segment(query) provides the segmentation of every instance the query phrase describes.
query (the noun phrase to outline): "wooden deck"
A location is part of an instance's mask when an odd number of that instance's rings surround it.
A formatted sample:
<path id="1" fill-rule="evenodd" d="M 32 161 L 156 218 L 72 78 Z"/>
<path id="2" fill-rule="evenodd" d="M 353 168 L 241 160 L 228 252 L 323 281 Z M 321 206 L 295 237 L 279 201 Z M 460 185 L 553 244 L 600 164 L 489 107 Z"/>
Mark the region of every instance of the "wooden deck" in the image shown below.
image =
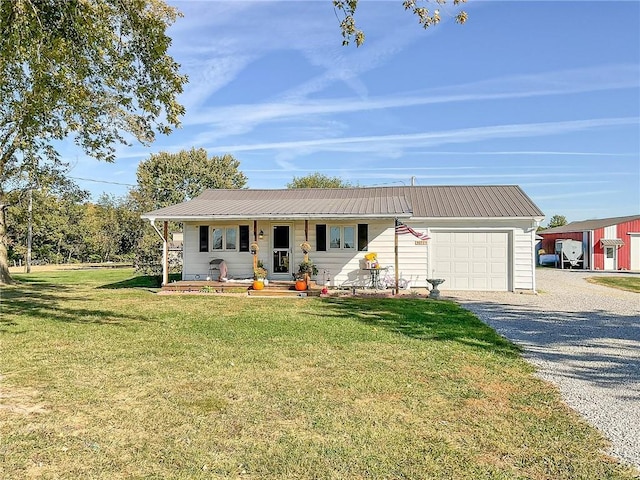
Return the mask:
<path id="1" fill-rule="evenodd" d="M 284 297 L 288 296 L 295 297 L 320 296 L 321 288 L 317 287 L 310 288 L 305 291 L 296 291 L 294 286 L 296 282 L 276 281 L 271 281 L 261 290 L 252 290 L 252 284 L 244 282 L 236 282 L 230 281 L 226 282 L 210 281 L 176 281 L 163 286 L 161 292 L 196 293 L 245 293 L 249 296 Z"/>

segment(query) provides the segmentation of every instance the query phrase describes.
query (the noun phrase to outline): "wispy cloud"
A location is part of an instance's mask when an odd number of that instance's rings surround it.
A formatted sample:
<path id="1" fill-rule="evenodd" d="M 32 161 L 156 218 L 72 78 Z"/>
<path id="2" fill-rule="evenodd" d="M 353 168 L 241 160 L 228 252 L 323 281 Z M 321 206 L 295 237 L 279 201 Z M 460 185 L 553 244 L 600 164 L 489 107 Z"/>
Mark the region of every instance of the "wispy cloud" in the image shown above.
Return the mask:
<path id="1" fill-rule="evenodd" d="M 301 94 L 283 101 L 248 104 L 238 104 L 231 106 L 202 109 L 186 118 L 184 124 L 193 125 L 207 124 L 212 131 L 198 140 L 203 143 L 210 142 L 220 138 L 247 133 L 257 126 L 276 121 L 291 120 L 303 118 L 311 119 L 323 116 L 358 112 L 406 108 L 437 104 L 489 101 L 572 94 L 632 88 L 637 88 L 637 80 L 640 73 L 639 65 L 610 65 L 596 68 L 590 68 L 541 73 L 536 75 L 503 77 L 480 82 L 456 85 L 448 88 L 408 94 L 380 97 L 359 97 L 348 99 L 305 100 Z"/>
<path id="2" fill-rule="evenodd" d="M 638 125 L 639 118 L 624 118 L 595 119 L 559 122 L 502 125 L 410 134 L 372 136 L 350 137 L 253 144 L 225 145 L 215 147 L 216 151 L 234 152 L 303 149 L 308 152 L 313 150 L 353 152 L 378 152 L 380 148 L 396 144 L 404 148 L 436 146 L 446 144 L 462 144 L 500 138 L 527 137 L 553 135 L 610 127 Z"/>

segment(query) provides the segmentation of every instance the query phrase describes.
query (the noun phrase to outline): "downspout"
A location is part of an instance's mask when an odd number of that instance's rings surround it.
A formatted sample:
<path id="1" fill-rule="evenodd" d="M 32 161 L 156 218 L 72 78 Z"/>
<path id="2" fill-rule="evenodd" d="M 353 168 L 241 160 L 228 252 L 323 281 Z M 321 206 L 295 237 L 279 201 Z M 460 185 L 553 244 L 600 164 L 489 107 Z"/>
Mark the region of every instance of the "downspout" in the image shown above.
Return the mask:
<path id="1" fill-rule="evenodd" d="M 155 219 L 150 219 L 150 223 L 158 235 L 162 240 L 163 244 L 162 265 L 162 285 L 168 284 L 168 267 L 167 263 L 168 257 L 168 248 L 166 236 L 164 236 L 158 229 L 155 224 Z M 164 227 L 165 235 L 167 235 L 168 227 L 168 222 L 164 221 Z"/>

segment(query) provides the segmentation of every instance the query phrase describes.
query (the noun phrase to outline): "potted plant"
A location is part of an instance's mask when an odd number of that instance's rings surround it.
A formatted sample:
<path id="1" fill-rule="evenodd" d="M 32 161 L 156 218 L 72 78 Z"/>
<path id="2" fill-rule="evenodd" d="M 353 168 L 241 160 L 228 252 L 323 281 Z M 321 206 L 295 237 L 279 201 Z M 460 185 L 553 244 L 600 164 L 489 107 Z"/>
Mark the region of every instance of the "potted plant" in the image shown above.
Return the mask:
<path id="1" fill-rule="evenodd" d="M 308 287 L 308 282 L 311 276 L 317 274 L 318 270 L 312 261 L 308 260 L 303 260 L 298 266 L 298 271 L 295 275 L 296 281 L 296 290 L 306 290 Z"/>
<path id="2" fill-rule="evenodd" d="M 260 290 L 264 288 L 265 283 L 268 273 L 264 266 L 260 260 L 254 270 L 254 275 L 253 290 Z"/>

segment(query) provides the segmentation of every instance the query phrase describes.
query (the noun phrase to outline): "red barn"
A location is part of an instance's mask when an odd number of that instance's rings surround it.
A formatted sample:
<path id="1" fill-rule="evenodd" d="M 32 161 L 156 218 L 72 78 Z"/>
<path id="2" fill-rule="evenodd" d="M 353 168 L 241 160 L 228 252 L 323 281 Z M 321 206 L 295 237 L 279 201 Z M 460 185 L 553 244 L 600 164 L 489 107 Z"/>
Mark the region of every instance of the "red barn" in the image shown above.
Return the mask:
<path id="1" fill-rule="evenodd" d="M 571 239 L 581 241 L 583 245 L 584 259 L 583 265 L 585 269 L 602 270 L 633 270 L 640 271 L 640 215 L 572 222 L 564 226 L 552 228 L 538 232 L 543 238 L 541 247 L 548 253 L 555 253 L 556 240 Z"/>

